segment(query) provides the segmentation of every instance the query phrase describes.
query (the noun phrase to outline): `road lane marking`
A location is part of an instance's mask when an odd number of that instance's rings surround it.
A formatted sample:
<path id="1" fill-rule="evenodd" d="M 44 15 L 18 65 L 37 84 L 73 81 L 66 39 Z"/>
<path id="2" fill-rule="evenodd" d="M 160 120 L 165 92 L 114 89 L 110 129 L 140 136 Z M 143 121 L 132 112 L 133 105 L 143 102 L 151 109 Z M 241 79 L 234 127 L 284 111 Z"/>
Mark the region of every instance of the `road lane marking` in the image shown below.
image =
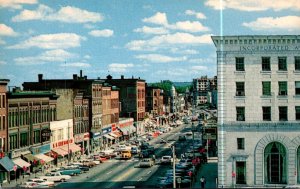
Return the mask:
<path id="1" fill-rule="evenodd" d="M 143 179 L 141 178 L 137 181 L 141 181 Z"/>
<path id="2" fill-rule="evenodd" d="M 111 173 L 113 171 L 108 171 L 110 172 L 106 173 L 107 175 Z"/>
<path id="3" fill-rule="evenodd" d="M 151 173 L 153 171 L 149 171 L 147 174 L 147 175 Z"/>

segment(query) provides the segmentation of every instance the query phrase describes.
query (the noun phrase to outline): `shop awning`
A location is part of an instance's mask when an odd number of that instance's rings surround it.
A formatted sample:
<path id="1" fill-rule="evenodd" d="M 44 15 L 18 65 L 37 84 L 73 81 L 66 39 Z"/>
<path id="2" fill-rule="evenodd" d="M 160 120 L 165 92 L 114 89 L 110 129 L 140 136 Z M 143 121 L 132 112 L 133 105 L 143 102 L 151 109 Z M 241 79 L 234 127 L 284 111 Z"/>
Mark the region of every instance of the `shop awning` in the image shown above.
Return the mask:
<path id="1" fill-rule="evenodd" d="M 55 148 L 51 149 L 51 150 L 61 156 L 64 156 L 68 154 L 68 152 L 64 150 L 59 147 L 57 148 Z"/>
<path id="2" fill-rule="evenodd" d="M 37 154 L 33 156 L 35 156 L 35 157 L 42 160 L 47 163 L 52 161 L 55 159 L 53 158 L 43 154 Z"/>
<path id="3" fill-rule="evenodd" d="M 33 161 L 31 162 L 35 161 L 39 161 L 40 159 L 35 157 L 31 154 L 27 154 L 23 156 L 27 159 L 28 162 Z"/>
<path id="4" fill-rule="evenodd" d="M 61 149 L 62 149 L 67 152 L 68 152 L 68 149 L 73 152 L 76 152 L 81 151 L 81 147 L 73 143 L 70 143 L 72 144 L 62 146 Z"/>
<path id="5" fill-rule="evenodd" d="M 116 131 L 109 133 L 109 135 L 114 136 L 112 137 L 118 138 L 122 136 L 122 134 L 120 132 Z"/>
<path id="6" fill-rule="evenodd" d="M 13 162 L 17 165 L 18 165 L 19 168 L 28 167 L 32 166 L 31 165 L 31 164 L 27 162 L 20 158 L 15 158 L 17 159 L 13 159 Z"/>
<path id="7" fill-rule="evenodd" d="M 124 128 L 118 128 L 122 131 L 123 135 L 129 135 L 129 127 L 122 127 Z"/>
<path id="8" fill-rule="evenodd" d="M 103 135 L 103 136 L 111 140 L 114 140 L 115 138 L 107 134 Z"/>
<path id="9" fill-rule="evenodd" d="M 2 157 L 4 158 L 0 159 L 0 165 L 2 165 L 5 170 L 8 171 L 12 171 L 14 166 L 15 165 L 13 161 L 7 157 Z"/>

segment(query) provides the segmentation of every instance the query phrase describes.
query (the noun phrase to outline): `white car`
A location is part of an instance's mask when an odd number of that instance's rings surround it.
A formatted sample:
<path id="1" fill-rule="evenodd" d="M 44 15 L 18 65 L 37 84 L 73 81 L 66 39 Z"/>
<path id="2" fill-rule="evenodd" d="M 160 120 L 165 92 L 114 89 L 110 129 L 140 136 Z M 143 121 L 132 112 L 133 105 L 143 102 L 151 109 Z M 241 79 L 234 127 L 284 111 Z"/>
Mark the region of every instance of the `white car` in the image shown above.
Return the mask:
<path id="1" fill-rule="evenodd" d="M 59 171 L 57 172 L 46 173 L 46 175 L 44 176 L 40 176 L 41 179 L 46 179 L 47 181 L 60 182 L 64 182 L 72 178 L 71 177 L 70 175 L 62 175 Z"/>
<path id="2" fill-rule="evenodd" d="M 162 156 L 161 160 L 161 164 L 171 164 L 172 162 L 172 157 L 170 156 Z"/>
<path id="3" fill-rule="evenodd" d="M 34 178 L 30 179 L 27 181 L 34 182 L 38 183 L 39 186 L 43 186 L 54 187 L 54 185 L 55 185 L 53 181 L 48 181 L 44 179 L 38 178 Z"/>
<path id="4" fill-rule="evenodd" d="M 154 163 L 153 159 L 149 158 L 144 158 L 146 159 L 142 159 L 139 164 L 139 167 L 151 167 L 155 164 Z"/>

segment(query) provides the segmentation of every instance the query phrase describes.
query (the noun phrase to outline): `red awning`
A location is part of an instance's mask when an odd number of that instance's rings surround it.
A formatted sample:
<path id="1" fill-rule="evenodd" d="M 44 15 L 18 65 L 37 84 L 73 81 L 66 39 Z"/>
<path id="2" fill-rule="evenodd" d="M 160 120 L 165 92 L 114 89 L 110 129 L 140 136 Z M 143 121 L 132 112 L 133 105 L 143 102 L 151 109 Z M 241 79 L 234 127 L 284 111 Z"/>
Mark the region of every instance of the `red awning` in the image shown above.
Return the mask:
<path id="1" fill-rule="evenodd" d="M 80 147 L 77 145 L 73 143 L 70 143 L 72 144 L 62 146 L 61 148 L 68 153 L 68 149 L 73 152 L 76 152 L 81 151 L 81 147 Z"/>
<path id="2" fill-rule="evenodd" d="M 60 147 L 51 149 L 52 151 L 61 156 L 64 156 L 68 154 L 68 152 L 64 150 Z"/>

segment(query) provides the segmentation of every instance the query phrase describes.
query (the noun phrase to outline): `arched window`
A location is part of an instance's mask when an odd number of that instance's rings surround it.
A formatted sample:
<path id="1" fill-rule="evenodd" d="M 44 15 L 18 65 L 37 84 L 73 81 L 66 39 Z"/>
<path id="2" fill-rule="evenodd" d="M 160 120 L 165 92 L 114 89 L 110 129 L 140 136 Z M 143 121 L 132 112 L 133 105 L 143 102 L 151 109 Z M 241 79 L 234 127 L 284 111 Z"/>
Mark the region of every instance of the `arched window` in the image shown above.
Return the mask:
<path id="1" fill-rule="evenodd" d="M 286 182 L 287 172 L 286 151 L 284 147 L 281 143 L 277 142 L 272 142 L 266 146 L 264 153 L 265 182 L 268 184 L 285 184 Z"/>

